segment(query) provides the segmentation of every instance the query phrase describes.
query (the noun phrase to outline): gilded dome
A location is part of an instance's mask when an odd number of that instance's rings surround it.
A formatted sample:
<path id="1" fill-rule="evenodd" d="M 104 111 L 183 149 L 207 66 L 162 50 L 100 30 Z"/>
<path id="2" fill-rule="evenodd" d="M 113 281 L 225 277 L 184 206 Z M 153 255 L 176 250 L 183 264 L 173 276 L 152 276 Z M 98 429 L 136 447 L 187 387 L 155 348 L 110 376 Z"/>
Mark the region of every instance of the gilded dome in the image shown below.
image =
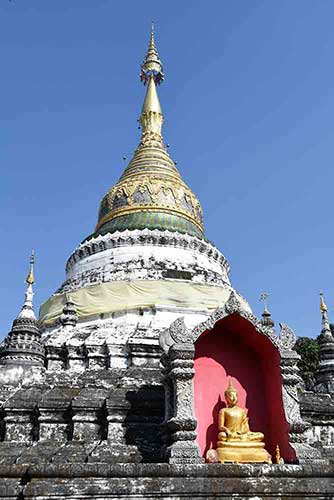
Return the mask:
<path id="1" fill-rule="evenodd" d="M 176 231 L 203 238 L 202 208 L 195 195 L 183 180 L 163 141 L 162 132 L 163 117 L 156 87 L 163 79 L 162 66 L 154 42 L 153 30 L 152 32 L 148 52 L 142 67 L 141 78 L 147 86 L 147 90 L 139 122 L 142 130 L 141 141 L 135 152 L 133 157 L 116 185 L 111 188 L 101 201 L 95 234 L 101 234 L 128 229 L 155 229 Z"/>

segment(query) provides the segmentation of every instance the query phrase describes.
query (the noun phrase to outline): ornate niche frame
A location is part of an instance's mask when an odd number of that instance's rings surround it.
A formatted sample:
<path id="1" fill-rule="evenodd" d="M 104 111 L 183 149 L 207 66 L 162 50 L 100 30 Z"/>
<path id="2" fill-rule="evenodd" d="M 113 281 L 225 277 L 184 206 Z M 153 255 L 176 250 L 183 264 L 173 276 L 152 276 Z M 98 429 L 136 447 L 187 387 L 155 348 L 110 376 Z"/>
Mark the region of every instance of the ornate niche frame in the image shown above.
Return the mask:
<path id="1" fill-rule="evenodd" d="M 177 464 L 198 463 L 204 462 L 196 438 L 196 429 L 197 423 L 194 411 L 194 386 L 193 388 L 195 342 L 205 331 L 212 330 L 218 321 L 232 314 L 237 314 L 251 323 L 258 333 L 266 336 L 280 353 L 280 365 L 282 377 L 282 391 L 283 403 L 286 419 L 290 426 L 289 437 L 289 442 L 295 451 L 298 462 L 318 461 L 321 457 L 319 451 L 306 443 L 305 432 L 311 426 L 301 418 L 298 394 L 302 382 L 297 364 L 299 356 L 293 349 L 296 339 L 293 330 L 284 323 L 280 323 L 280 334 L 276 334 L 274 327 L 265 325 L 251 313 L 247 311 L 233 290 L 224 306 L 215 310 L 208 319 L 191 330 L 186 327 L 183 316 L 177 319 L 160 336 L 160 345 L 164 353 L 161 360 L 163 367 L 165 395 L 164 445 L 163 456 L 166 461 Z"/>

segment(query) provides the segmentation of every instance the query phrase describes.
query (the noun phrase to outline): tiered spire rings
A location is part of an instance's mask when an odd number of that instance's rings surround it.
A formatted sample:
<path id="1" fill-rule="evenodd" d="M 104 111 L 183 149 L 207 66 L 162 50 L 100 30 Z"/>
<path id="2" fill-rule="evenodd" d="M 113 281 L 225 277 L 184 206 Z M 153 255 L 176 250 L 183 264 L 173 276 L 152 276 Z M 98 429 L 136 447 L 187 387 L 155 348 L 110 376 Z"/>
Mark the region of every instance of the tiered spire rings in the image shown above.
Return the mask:
<path id="1" fill-rule="evenodd" d="M 17 317 L 14 321 L 11 330 L 5 340 L 5 348 L 0 354 L 0 365 L 12 365 L 28 367 L 37 366 L 44 367 L 44 349 L 41 343 L 41 335 L 37 319 L 36 319 L 33 307 L 33 285 L 35 281 L 34 276 L 34 252 L 32 252 L 30 259 L 30 266 L 28 275 L 26 279 L 27 287 L 25 294 L 25 300 L 21 310 Z M 14 379 L 18 375 L 14 373 Z"/>
<path id="2" fill-rule="evenodd" d="M 334 393 L 334 339 L 332 335 L 327 313 L 327 307 L 322 293 L 320 293 L 320 310 L 322 318 L 322 325 L 321 334 L 318 338 L 320 348 L 319 353 L 319 366 L 315 375 L 316 382 L 315 387 L 319 392 Z"/>
<path id="3" fill-rule="evenodd" d="M 96 234 L 112 233 L 116 231 L 131 230 L 153 229 L 175 231 L 203 238 L 202 210 L 198 200 L 192 191 L 184 182 L 164 143 L 162 133 L 163 116 L 156 85 L 160 84 L 164 77 L 162 64 L 156 48 L 154 36 L 154 29 L 152 25 L 148 50 L 145 59 L 141 66 L 141 81 L 147 86 L 147 90 L 139 120 L 142 131 L 140 142 L 131 160 L 117 184 L 105 195 L 100 206 L 98 222 L 96 228 Z"/>
<path id="4" fill-rule="evenodd" d="M 156 84 L 160 85 L 164 79 L 163 67 L 160 59 L 155 45 L 154 32 L 154 25 L 152 21 L 150 40 L 148 50 L 144 61 L 141 67 L 141 71 L 140 78 L 145 86 L 152 77 Z"/>

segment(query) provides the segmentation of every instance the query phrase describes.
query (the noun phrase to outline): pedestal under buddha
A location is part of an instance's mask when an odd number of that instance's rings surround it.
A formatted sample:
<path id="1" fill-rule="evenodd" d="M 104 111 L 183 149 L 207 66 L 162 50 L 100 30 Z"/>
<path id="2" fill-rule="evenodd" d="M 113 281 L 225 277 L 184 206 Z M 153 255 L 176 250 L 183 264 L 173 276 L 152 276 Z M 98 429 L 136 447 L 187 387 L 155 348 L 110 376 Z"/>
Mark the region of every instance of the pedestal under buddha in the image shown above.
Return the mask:
<path id="1" fill-rule="evenodd" d="M 235 463 L 271 463 L 271 455 L 265 450 L 264 435 L 260 432 L 252 432 L 250 429 L 246 409 L 237 406 L 238 398 L 238 390 L 233 386 L 231 378 L 229 384 L 225 392 L 226 407 L 219 410 L 218 423 L 218 440 L 216 449 L 218 461 L 222 463 L 230 462 Z"/>

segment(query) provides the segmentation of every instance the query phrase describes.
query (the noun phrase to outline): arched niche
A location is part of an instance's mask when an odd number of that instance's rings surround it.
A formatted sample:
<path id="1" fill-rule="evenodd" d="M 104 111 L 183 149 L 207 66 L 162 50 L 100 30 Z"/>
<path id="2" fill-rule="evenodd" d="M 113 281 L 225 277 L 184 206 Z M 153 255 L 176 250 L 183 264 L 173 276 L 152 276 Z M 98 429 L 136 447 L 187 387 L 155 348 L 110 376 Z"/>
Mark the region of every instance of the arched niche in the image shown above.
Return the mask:
<path id="1" fill-rule="evenodd" d="M 208 448 L 215 448 L 218 434 L 217 422 L 219 409 L 224 406 L 224 391 L 228 383 L 228 378 L 232 377 L 239 392 L 239 406 L 248 408 L 248 413 L 251 430 L 265 433 L 266 448 L 274 459 L 276 445 L 280 445 L 281 455 L 286 462 L 294 462 L 296 458 L 295 452 L 289 444 L 288 435 L 289 425 L 286 421 L 282 398 L 282 381 L 279 350 L 267 336 L 259 332 L 252 323 L 237 313 L 233 313 L 216 322 L 212 329 L 204 331 L 195 342 L 194 410 L 197 421 L 197 440 L 204 457 Z"/>

